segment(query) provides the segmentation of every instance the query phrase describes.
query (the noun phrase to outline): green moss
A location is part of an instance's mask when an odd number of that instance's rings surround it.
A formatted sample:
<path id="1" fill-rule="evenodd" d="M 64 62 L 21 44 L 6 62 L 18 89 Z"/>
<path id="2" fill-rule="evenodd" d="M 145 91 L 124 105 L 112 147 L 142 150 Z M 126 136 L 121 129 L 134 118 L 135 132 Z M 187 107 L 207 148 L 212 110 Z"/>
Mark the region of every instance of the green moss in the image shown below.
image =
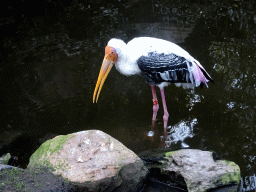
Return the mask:
<path id="1" fill-rule="evenodd" d="M 1 182 L 0 187 L 0 188 L 4 186 L 5 185 L 12 185 L 17 191 L 21 191 L 20 190 L 24 185 L 25 187 L 25 183 L 22 181 L 21 180 L 21 175 L 24 171 L 22 169 L 14 168 L 12 169 L 5 169 L 0 171 L 0 179 L 6 182 Z"/>
<path id="2" fill-rule="evenodd" d="M 23 170 L 15 168 L 11 169 L 10 171 L 6 170 L 10 176 L 14 177 L 18 175 L 23 172 Z"/>
<path id="3" fill-rule="evenodd" d="M 228 173 L 224 175 L 223 175 L 221 179 L 222 183 L 224 184 L 228 184 L 232 182 L 239 183 L 241 178 L 240 174 L 234 173 L 236 174 L 232 174 Z"/>
<path id="4" fill-rule="evenodd" d="M 169 152 L 164 153 L 166 158 L 167 157 L 168 157 L 172 155 L 178 151 L 171 151 Z"/>
<path id="5" fill-rule="evenodd" d="M 17 182 L 15 186 L 14 186 L 16 190 L 20 190 L 23 186 L 25 186 L 24 182 L 18 181 L 20 182 Z"/>
<path id="6" fill-rule="evenodd" d="M 228 174 L 223 175 L 221 179 L 223 185 L 228 184 L 233 181 L 232 178 L 231 174 L 227 173 Z"/>
<path id="7" fill-rule="evenodd" d="M 233 162 L 231 161 L 223 160 L 226 164 L 234 169 L 234 167 L 238 168 L 236 170 L 236 172 L 232 173 L 226 173 L 226 174 L 222 176 L 221 180 L 223 184 L 228 184 L 226 183 L 234 182 L 239 183 L 241 179 L 240 169 L 239 169 L 238 165 L 237 165 Z"/>
<path id="8" fill-rule="evenodd" d="M 73 137 L 75 136 L 71 135 L 62 135 L 60 136 L 59 136 L 47 141 L 40 146 L 36 151 L 30 158 L 29 168 L 36 167 L 46 166 L 51 168 L 50 163 L 48 160 L 45 160 L 51 155 L 52 155 L 63 148 L 62 147 L 67 140 L 72 138 Z"/>

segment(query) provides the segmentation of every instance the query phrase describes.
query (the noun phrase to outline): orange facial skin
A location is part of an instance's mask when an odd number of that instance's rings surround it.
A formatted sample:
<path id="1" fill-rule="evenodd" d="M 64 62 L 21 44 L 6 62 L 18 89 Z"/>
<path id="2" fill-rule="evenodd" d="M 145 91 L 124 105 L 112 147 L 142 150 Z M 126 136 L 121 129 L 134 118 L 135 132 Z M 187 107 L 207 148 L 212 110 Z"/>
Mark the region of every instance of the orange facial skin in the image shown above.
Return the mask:
<path id="1" fill-rule="evenodd" d="M 105 51 L 105 59 L 109 60 L 110 61 L 116 62 L 118 56 L 115 49 L 109 46 L 106 46 Z"/>
<path id="2" fill-rule="evenodd" d="M 95 97 L 96 99 L 96 103 L 97 103 L 100 92 L 105 81 L 112 67 L 116 61 L 118 57 L 118 56 L 115 49 L 109 46 L 106 46 L 105 51 L 105 55 L 101 68 L 98 78 L 95 88 L 93 98 L 93 104 L 95 101 Z M 97 94 L 97 98 L 96 96 Z"/>

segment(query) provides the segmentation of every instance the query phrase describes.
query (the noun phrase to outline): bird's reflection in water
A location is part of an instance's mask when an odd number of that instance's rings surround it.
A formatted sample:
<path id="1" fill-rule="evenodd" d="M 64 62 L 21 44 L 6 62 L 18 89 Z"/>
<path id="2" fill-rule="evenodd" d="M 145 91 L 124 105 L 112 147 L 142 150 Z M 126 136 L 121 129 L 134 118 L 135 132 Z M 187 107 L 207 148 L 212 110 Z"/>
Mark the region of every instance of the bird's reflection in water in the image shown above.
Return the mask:
<path id="1" fill-rule="evenodd" d="M 191 138 L 194 136 L 193 132 L 193 128 L 196 123 L 197 125 L 197 120 L 195 117 L 194 119 L 186 121 L 182 121 L 173 126 L 171 126 L 167 127 L 166 139 L 163 135 L 162 137 L 166 145 L 166 147 L 170 147 L 173 143 L 176 144 L 177 144 L 178 141 L 181 141 L 181 147 L 184 148 L 188 148 L 189 146 L 183 141 L 187 138 Z"/>

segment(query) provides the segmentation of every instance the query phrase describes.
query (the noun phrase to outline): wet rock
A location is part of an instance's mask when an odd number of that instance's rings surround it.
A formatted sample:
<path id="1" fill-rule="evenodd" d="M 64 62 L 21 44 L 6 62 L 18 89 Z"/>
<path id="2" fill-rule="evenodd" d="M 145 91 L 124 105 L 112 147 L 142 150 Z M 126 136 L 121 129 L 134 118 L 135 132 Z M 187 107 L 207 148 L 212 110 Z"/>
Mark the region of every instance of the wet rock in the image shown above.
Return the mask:
<path id="1" fill-rule="evenodd" d="M 239 166 L 234 163 L 229 161 L 221 160 L 214 161 L 212 156 L 212 152 L 198 150 L 192 149 L 188 149 L 186 150 L 181 150 L 169 153 L 169 157 L 166 157 L 169 161 L 164 171 L 170 171 L 179 172 L 184 178 L 186 182 L 189 191 L 193 192 L 194 191 L 204 191 L 207 189 L 215 188 L 219 186 L 234 184 L 238 186 L 240 179 L 240 170 Z"/>
<path id="2" fill-rule="evenodd" d="M 13 168 L 18 169 L 23 170 L 21 169 L 13 166 L 2 164 L 0 164 L 0 171 L 7 169 L 15 169 Z"/>
<path id="3" fill-rule="evenodd" d="M 54 174 L 59 175 L 73 183 L 74 186 L 78 185 L 81 189 L 81 186 L 84 190 L 95 191 L 113 191 L 111 190 L 120 191 L 135 191 L 139 188 L 142 187 L 141 184 L 148 171 L 144 166 L 143 163 L 138 156 L 115 139 L 101 131 L 95 130 L 89 130 L 67 135 L 58 136 L 46 142 L 31 156 L 28 168 L 45 167 L 51 168 Z"/>
<path id="4" fill-rule="evenodd" d="M 152 159 L 158 163 L 152 161 L 149 163 L 147 162 L 146 166 L 150 171 L 151 176 L 153 171 L 159 168 L 159 174 L 154 176 L 155 179 L 162 182 L 167 183 L 164 178 L 168 177 L 172 187 L 179 188 L 183 190 L 187 190 L 190 192 L 206 191 L 208 190 L 212 191 L 230 189 L 237 189 L 240 181 L 240 170 L 239 166 L 232 162 L 224 160 L 214 160 L 212 152 L 207 151 L 203 151 L 195 149 L 185 149 L 169 152 L 159 152 L 141 157 L 144 160 L 147 156 L 147 160 Z M 172 182 L 171 182 L 173 177 L 177 178 Z M 181 182 L 177 182 L 178 177 L 180 181 Z M 182 182 L 183 180 L 184 177 L 185 184 Z"/>
<path id="5" fill-rule="evenodd" d="M 0 159 L 0 164 L 7 164 L 7 163 L 11 158 L 11 157 L 10 153 L 8 153 L 6 154 L 1 156 Z"/>

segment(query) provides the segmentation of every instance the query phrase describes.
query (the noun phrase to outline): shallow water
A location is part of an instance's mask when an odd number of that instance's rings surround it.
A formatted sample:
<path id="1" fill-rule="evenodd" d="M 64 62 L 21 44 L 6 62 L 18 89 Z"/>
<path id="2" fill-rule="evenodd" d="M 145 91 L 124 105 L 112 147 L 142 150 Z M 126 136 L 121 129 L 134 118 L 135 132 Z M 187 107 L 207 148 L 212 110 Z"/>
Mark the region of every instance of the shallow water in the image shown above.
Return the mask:
<path id="1" fill-rule="evenodd" d="M 104 55 L 104 48 L 110 38 L 115 37 L 120 38 L 127 42 L 137 36 L 149 36 L 165 39 L 176 43 L 186 50 L 202 64 L 214 80 L 214 84 L 209 83 L 209 88 L 197 88 L 193 91 L 178 88 L 173 85 L 165 88 L 166 100 L 169 113 L 169 134 L 167 143 L 169 147 L 187 147 L 216 151 L 219 157 L 233 161 L 240 166 L 243 179 L 244 187 L 254 182 L 253 176 L 256 170 L 255 159 L 256 155 L 255 148 L 256 141 L 255 133 L 256 57 L 256 27 L 255 4 L 249 1 L 229 3 L 198 1 L 193 2 L 181 1 L 174 1 L 170 3 L 158 1 L 133 1 L 109 3 L 96 2 L 61 4 L 56 14 L 53 4 L 48 4 L 47 15 L 45 11 L 28 10 L 8 22 L 8 18 L 2 21 L 5 32 L 3 41 L 0 77 L 1 81 L 3 117 L 1 127 L 1 132 L 27 132 L 37 135 L 48 133 L 59 134 L 66 134 L 82 130 L 99 129 L 109 134 L 120 141 L 137 154 L 145 150 L 163 147 L 163 124 L 162 120 L 163 112 L 161 104 L 160 91 L 156 90 L 160 105 L 157 120 L 157 127 L 154 131 L 154 136 L 149 137 L 147 132 L 151 131 L 152 107 L 152 101 L 151 88 L 142 77 L 136 76 L 127 77 L 120 74 L 113 68 L 106 81 L 97 104 L 92 104 L 92 98 L 95 85 Z M 254 189 L 253 185 L 250 190 Z"/>

